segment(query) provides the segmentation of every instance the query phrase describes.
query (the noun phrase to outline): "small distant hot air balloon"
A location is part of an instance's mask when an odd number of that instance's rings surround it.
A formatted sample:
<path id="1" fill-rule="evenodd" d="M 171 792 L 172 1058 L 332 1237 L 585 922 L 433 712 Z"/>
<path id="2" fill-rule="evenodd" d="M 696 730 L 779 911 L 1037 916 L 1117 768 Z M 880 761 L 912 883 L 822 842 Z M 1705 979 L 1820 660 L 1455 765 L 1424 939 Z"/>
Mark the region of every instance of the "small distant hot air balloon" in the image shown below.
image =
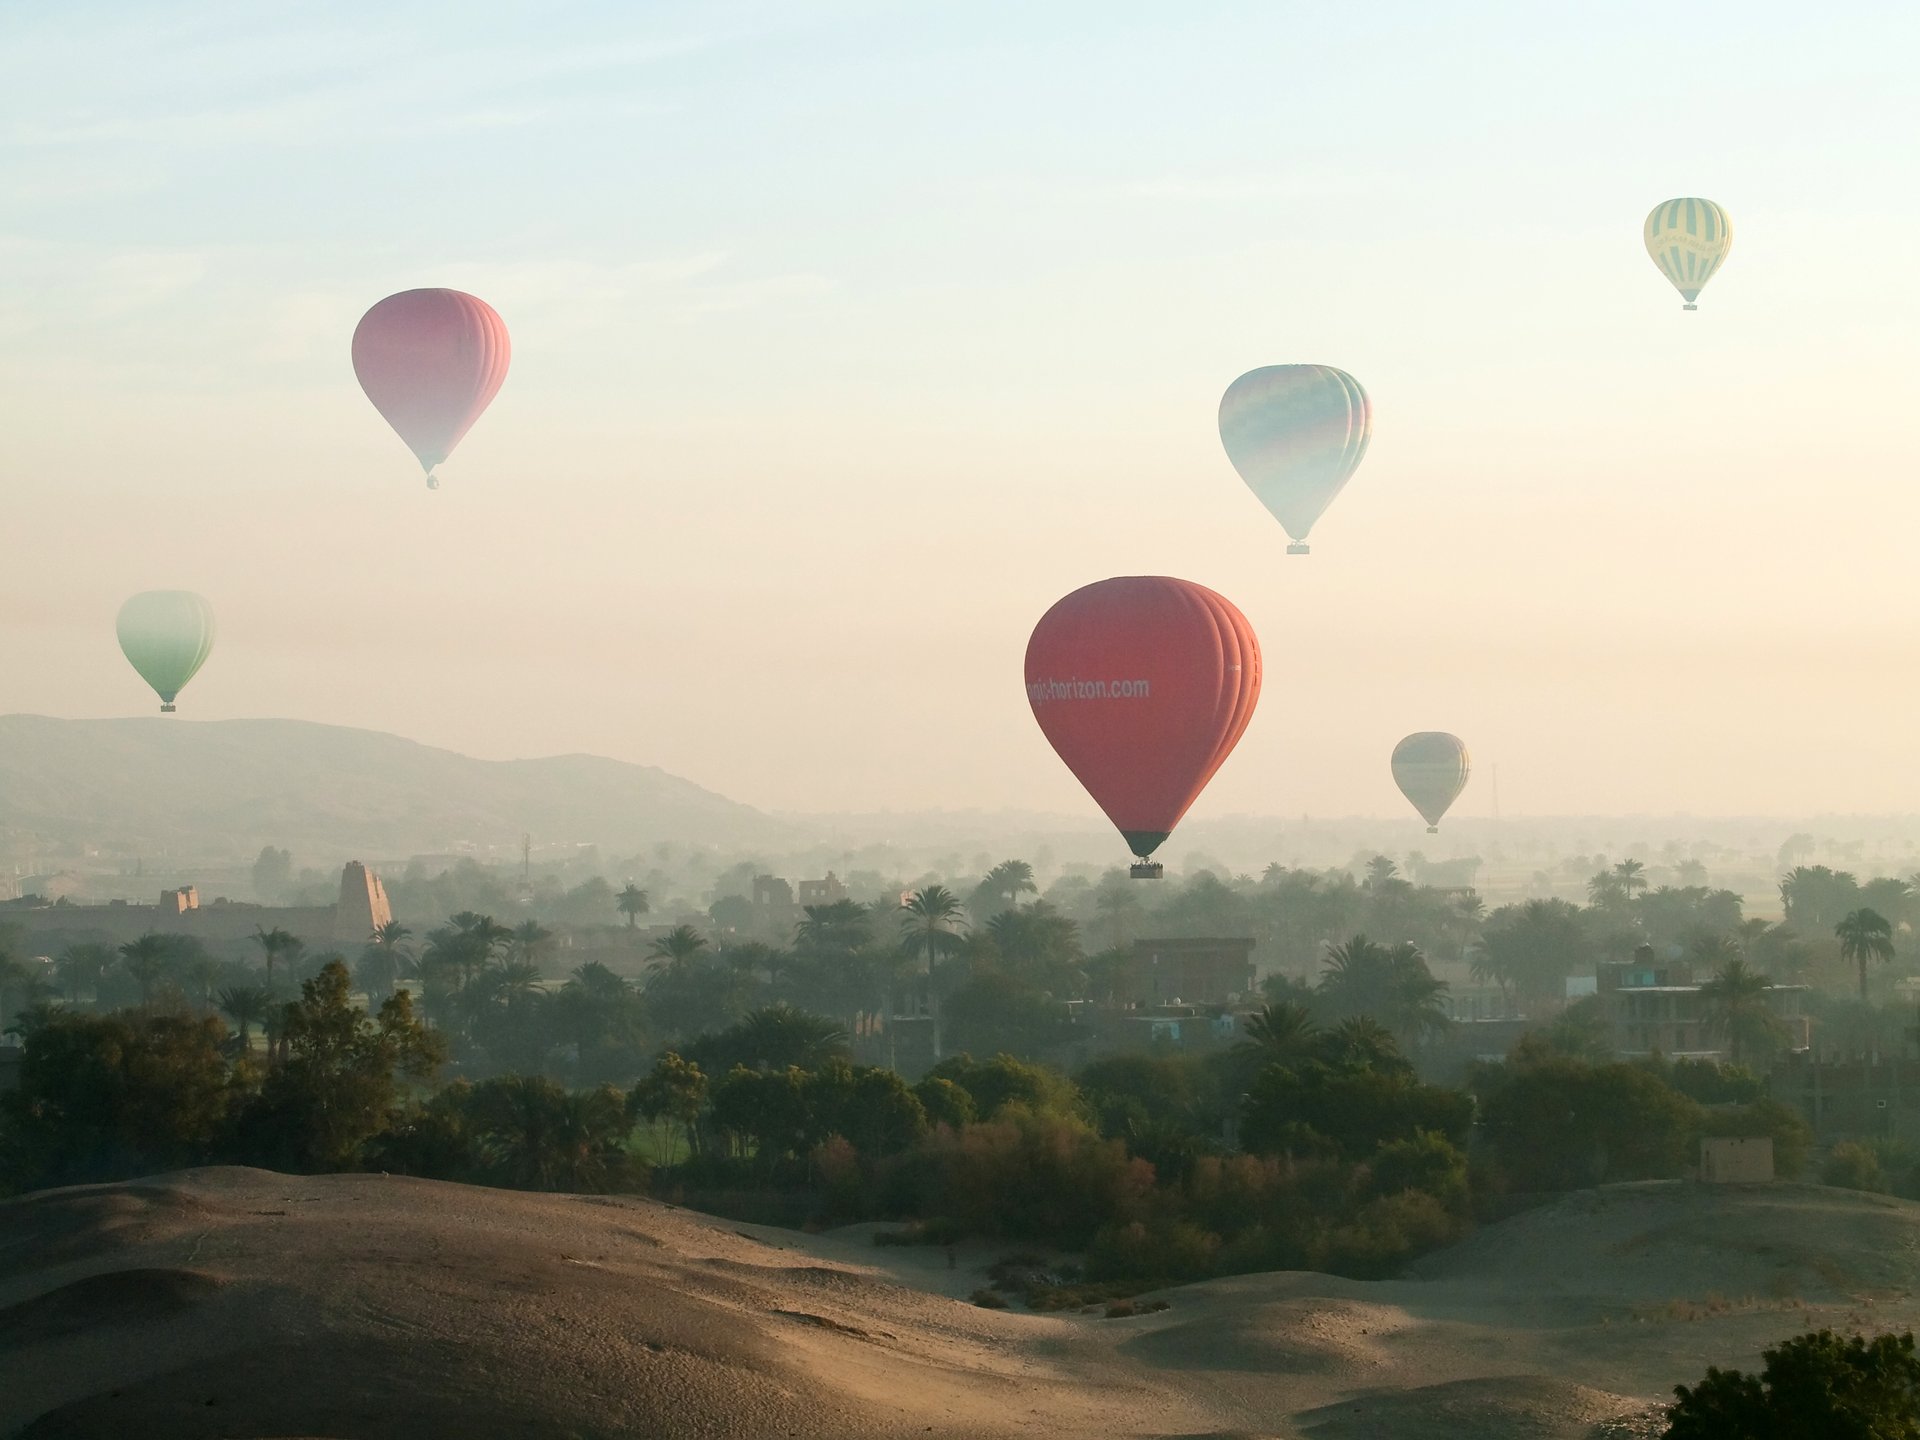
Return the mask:
<path id="1" fill-rule="evenodd" d="M 137 593 L 123 604 L 117 618 L 117 635 L 124 654 L 137 672 L 160 695 L 162 713 L 175 712 L 174 699 L 207 660 L 214 640 L 215 628 L 212 606 L 203 597 L 187 591 L 165 590 Z"/>
<path id="2" fill-rule="evenodd" d="M 416 289 L 393 294 L 375 304 L 360 320 L 352 341 L 352 357 L 356 376 L 369 399 L 421 462 L 430 488 L 438 488 L 434 468 L 443 462 L 492 401 L 506 377 L 510 355 L 509 334 L 500 316 L 485 301 L 452 289 Z"/>
<path id="3" fill-rule="evenodd" d="M 1025 654 L 1025 685 L 1037 722 L 1058 754 L 1120 831 L 1138 861 L 1132 868 L 1134 878 L 1157 878 L 1163 868 L 1149 860 L 1233 749 L 1251 718 L 1262 686 L 1259 644 L 1248 621 L 1230 602 L 1204 586 L 1171 577 L 1135 576 L 1108 579 L 1078 589 L 1054 604 L 1035 626 Z"/>
<path id="4" fill-rule="evenodd" d="M 1447 732 L 1420 732 L 1403 737 L 1392 752 L 1391 765 L 1393 777 L 1401 792 L 1428 823 L 1428 833 L 1437 833 L 1441 818 L 1465 788 L 1471 771 L 1467 748 L 1459 738 Z"/>
<path id="5" fill-rule="evenodd" d="M 1291 537 L 1287 554 L 1308 554 L 1307 537 L 1313 525 L 1358 468 L 1371 436 L 1371 403 L 1358 381 L 1342 370 L 1321 364 L 1265 366 L 1242 375 L 1226 390 L 1219 407 L 1219 432 L 1227 455 L 1240 476 Z"/>
<path id="6" fill-rule="evenodd" d="M 1725 258 L 1731 246 L 1731 224 L 1724 210 L 1712 201 L 1696 198 L 1679 198 L 1660 203 L 1648 216 L 1644 228 L 1645 245 L 1651 257 L 1685 300 L 1683 310 L 1697 311 L 1696 298 Z"/>

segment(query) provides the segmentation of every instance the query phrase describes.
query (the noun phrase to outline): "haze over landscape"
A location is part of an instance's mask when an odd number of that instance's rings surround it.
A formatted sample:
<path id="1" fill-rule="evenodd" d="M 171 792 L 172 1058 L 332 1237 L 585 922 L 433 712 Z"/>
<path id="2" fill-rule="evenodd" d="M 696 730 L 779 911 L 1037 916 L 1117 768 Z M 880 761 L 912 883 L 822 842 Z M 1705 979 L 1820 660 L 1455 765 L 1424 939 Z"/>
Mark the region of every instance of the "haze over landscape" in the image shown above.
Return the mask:
<path id="1" fill-rule="evenodd" d="M 1908 4 L 1375 5 L 433 0 L 103 2 L 0 13 L 0 1420 L 0 1440 L 506 1439 L 1773 1440 L 1920 1433 L 1920 776 L 1910 732 L 1920 355 L 1920 9 Z"/>
<path id="2" fill-rule="evenodd" d="M 1406 729 L 1449 727 L 1499 768 L 1507 814 L 1920 812 L 1904 721 L 1886 663 L 1916 632 L 1903 541 L 1920 517 L 1912 486 L 1915 279 L 1916 203 L 1903 174 L 1920 110 L 1904 60 L 1916 40 L 1910 7 L 1852 5 L 1845 25 L 1802 7 L 1615 6 L 1603 26 L 1518 4 L 1313 11 L 1274 6 L 1001 8 L 832 5 L 464 7 L 453 39 L 436 4 L 297 8 L 115 5 L 5 20 L 7 290 L 0 298 L 10 528 L 33 536 L 0 575 L 0 711 L 109 716 L 147 708 L 110 646 L 113 610 L 132 589 L 197 587 L 221 615 L 222 646 L 190 694 L 195 716 L 284 716 L 377 729 L 491 759 L 583 752 L 654 765 L 762 809 L 1080 808 L 1080 792 L 1033 735 L 1016 676 L 1024 636 L 1054 597 L 1102 574 L 1169 573 L 1209 583 L 1245 608 L 1268 649 L 1268 700 L 1196 814 L 1399 814 L 1380 756 Z M 343 339 L 372 296 L 424 283 L 487 295 L 514 330 L 514 376 L 429 496 L 345 370 Z M 1302 560 L 1281 563 L 1272 527 L 1218 453 L 1212 404 L 1234 373 L 1285 357 L 1323 358 L 1364 377 L 1379 408 L 1373 452 Z M 1718 195 L 1740 224 L 1739 250 L 1699 315 L 1684 315 L 1638 251 L 1637 219 L 1666 193 Z"/>

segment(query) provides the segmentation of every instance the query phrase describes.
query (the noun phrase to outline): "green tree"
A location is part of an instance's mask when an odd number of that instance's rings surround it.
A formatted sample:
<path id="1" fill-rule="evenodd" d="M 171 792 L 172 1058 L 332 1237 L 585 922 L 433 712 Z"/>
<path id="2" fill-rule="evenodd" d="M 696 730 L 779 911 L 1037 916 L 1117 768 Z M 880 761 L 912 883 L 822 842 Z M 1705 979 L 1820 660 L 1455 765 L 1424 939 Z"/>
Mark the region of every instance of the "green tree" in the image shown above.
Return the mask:
<path id="1" fill-rule="evenodd" d="M 19 1189 L 116 1179 L 210 1161 L 226 1129 L 235 1092 L 221 1048 L 227 1030 L 218 1019 L 127 1013 L 100 1016 L 60 1011 L 32 1030 L 22 1056 L 16 1089 L 0 1095 L 0 1183 Z"/>
<path id="2" fill-rule="evenodd" d="M 245 1144 L 255 1158 L 278 1167 L 303 1171 L 352 1169 L 364 1145 L 384 1128 L 401 1095 L 404 1081 L 427 1079 L 445 1056 L 441 1040 L 414 1017 L 409 993 L 401 991 L 386 1001 L 374 1016 L 351 1004 L 351 982 L 345 963 L 335 961 L 302 985 L 301 998 L 285 1006 L 279 1032 L 285 1059 L 269 1075 L 241 1130 Z"/>
<path id="3" fill-rule="evenodd" d="M 156 933 L 147 933 L 117 948 L 122 967 L 139 987 L 140 1008 L 151 1009 L 155 989 L 166 975 L 168 956 L 165 937 Z"/>
<path id="4" fill-rule="evenodd" d="M 1840 943 L 1842 961 L 1857 962 L 1860 999 L 1864 1002 L 1867 997 L 1868 960 L 1891 961 L 1895 954 L 1890 923 L 1874 910 L 1863 907 L 1847 913 L 1834 928 Z"/>
<path id="5" fill-rule="evenodd" d="M 636 1084 L 629 1096 L 628 1105 L 631 1113 L 661 1127 L 679 1126 L 689 1154 L 700 1151 L 698 1123 L 708 1095 L 708 1081 L 700 1066 L 672 1051 L 667 1051 L 659 1057 L 651 1071 Z M 661 1154 L 671 1154 L 666 1144 L 668 1135 L 662 1134 Z"/>
<path id="6" fill-rule="evenodd" d="M 615 902 L 618 911 L 626 917 L 628 928 L 636 928 L 638 916 L 649 912 L 650 902 L 648 893 L 629 881 L 616 895 Z"/>
<path id="7" fill-rule="evenodd" d="M 1763 1352 L 1763 1369 L 1758 1376 L 1711 1366 L 1698 1386 L 1676 1386 L 1677 1402 L 1669 1410 L 1666 1440 L 1886 1440 L 1920 1440 L 1920 1363 L 1911 1333 L 1843 1337 L 1824 1329 L 1792 1338 Z"/>
<path id="8" fill-rule="evenodd" d="M 500 1182 L 519 1189 L 592 1193 L 613 1188 L 629 1178 L 630 1166 L 624 1146 L 632 1124 L 622 1095 L 609 1087 L 574 1093 L 542 1076 L 507 1075 L 475 1085 L 466 1111 L 491 1174 Z"/>

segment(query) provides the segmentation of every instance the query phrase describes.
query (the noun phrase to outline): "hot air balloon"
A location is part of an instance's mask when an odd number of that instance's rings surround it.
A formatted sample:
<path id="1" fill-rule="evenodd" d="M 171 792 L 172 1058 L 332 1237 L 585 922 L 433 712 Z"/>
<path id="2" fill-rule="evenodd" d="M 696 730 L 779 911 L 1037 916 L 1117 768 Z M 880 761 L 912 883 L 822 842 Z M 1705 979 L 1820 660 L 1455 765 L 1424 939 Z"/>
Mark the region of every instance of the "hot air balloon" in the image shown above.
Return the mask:
<path id="1" fill-rule="evenodd" d="M 1645 245 L 1651 257 L 1685 300 L 1683 310 L 1697 311 L 1696 298 L 1725 258 L 1731 246 L 1731 224 L 1724 210 L 1712 201 L 1696 198 L 1679 198 L 1660 203 L 1649 215 L 1644 226 Z"/>
<path id="2" fill-rule="evenodd" d="M 1203 585 L 1168 577 L 1136 576 L 1107 579 L 1078 589 L 1051 606 L 1032 632 L 1025 656 L 1025 688 L 1036 719 L 1051 745 L 1119 830 L 1135 856 L 1134 878 L 1158 878 L 1163 868 L 1149 860 L 1236 745 L 1252 716 L 1262 683 L 1259 645 L 1250 624 L 1235 606 Z"/>
<path id="3" fill-rule="evenodd" d="M 1354 377 L 1329 365 L 1303 364 L 1262 367 L 1240 376 L 1226 391 L 1219 408 L 1219 433 L 1228 456 L 1240 476 L 1291 537 L 1287 554 L 1308 554 L 1306 539 L 1313 525 L 1360 465 L 1371 436 L 1371 402 Z"/>
<path id="4" fill-rule="evenodd" d="M 119 611 L 116 627 L 120 646 L 131 665 L 160 696 L 162 713 L 175 712 L 174 699 L 207 660 L 214 640 L 215 626 L 211 604 L 199 595 L 187 591 L 165 590 L 138 593 L 127 600 Z"/>
<path id="5" fill-rule="evenodd" d="M 1470 773 L 1470 761 L 1464 742 L 1447 732 L 1417 732 L 1402 739 L 1392 752 L 1391 767 L 1396 785 L 1428 823 L 1428 833 L 1438 833 L 1438 823 L 1466 786 Z"/>
<path id="6" fill-rule="evenodd" d="M 375 304 L 360 320 L 352 341 L 355 374 L 369 399 L 422 463 L 429 488 L 438 488 L 434 468 L 444 461 L 498 393 L 508 370 L 511 344 L 503 320 L 488 304 L 469 294 L 449 289 L 416 289 L 393 294 Z"/>

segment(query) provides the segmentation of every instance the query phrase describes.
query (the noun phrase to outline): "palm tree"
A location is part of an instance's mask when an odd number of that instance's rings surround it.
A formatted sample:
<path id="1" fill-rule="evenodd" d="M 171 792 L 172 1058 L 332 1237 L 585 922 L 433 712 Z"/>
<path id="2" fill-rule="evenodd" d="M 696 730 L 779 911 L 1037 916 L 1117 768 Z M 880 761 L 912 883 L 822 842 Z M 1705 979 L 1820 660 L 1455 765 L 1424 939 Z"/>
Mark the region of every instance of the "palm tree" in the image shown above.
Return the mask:
<path id="1" fill-rule="evenodd" d="M 1284 1000 L 1268 1004 L 1246 1017 L 1243 1023 L 1244 1045 L 1258 1049 L 1273 1059 L 1292 1061 L 1306 1054 L 1312 1042 L 1315 1026 L 1307 1006 L 1298 1001 Z"/>
<path id="2" fill-rule="evenodd" d="M 273 975 L 275 962 L 283 955 L 292 958 L 305 946 L 302 941 L 283 928 L 277 926 L 270 931 L 256 925 L 256 931 L 252 939 L 264 953 L 267 984 L 269 991 L 273 990 Z"/>
<path id="3" fill-rule="evenodd" d="M 964 906 L 958 897 L 942 885 L 932 883 L 902 901 L 900 923 L 903 949 L 915 959 L 918 974 L 927 978 L 926 998 L 933 1031 L 933 1055 L 938 1059 L 942 1052 L 939 1030 L 938 992 L 931 980 L 938 962 L 960 950 L 963 944 L 957 929 L 964 924 Z M 894 1020 L 899 1008 L 893 985 L 894 973 L 889 969 L 886 1024 L 890 1067 L 897 1068 L 894 1044 Z"/>
<path id="4" fill-rule="evenodd" d="M 1397 877 L 1398 867 L 1392 859 L 1384 855 L 1376 854 L 1367 863 L 1364 884 L 1375 887 Z"/>
<path id="5" fill-rule="evenodd" d="M 964 907 L 958 897 L 942 885 L 932 884 L 908 896 L 900 905 L 901 916 L 900 923 L 903 945 L 918 960 L 921 974 L 930 974 L 937 961 L 958 949 L 960 944 L 959 929 L 964 926 Z"/>
<path id="6" fill-rule="evenodd" d="M 871 943 L 871 917 L 866 906 L 849 899 L 804 907 L 804 917 L 796 927 L 795 946 L 816 955 L 844 955 Z"/>
<path id="7" fill-rule="evenodd" d="M 1329 1013 L 1340 1018 L 1371 1017 L 1392 1033 L 1415 1041 L 1445 1029 L 1450 1023 L 1443 1003 L 1448 984 L 1433 977 L 1418 949 L 1408 942 L 1385 948 L 1357 934 L 1342 945 L 1329 944 L 1317 989 Z"/>
<path id="8" fill-rule="evenodd" d="M 61 993 L 70 1002 L 76 1002 L 83 993 L 97 1001 L 100 983 L 107 969 L 113 964 L 115 953 L 111 946 L 95 943 L 79 943 L 66 948 L 54 962 L 55 973 Z"/>
<path id="9" fill-rule="evenodd" d="M 1099 918 L 1111 927 L 1111 948 L 1119 950 L 1126 942 L 1132 921 L 1140 912 L 1139 886 L 1127 879 L 1123 872 L 1113 871 L 1103 877 L 1094 894 L 1094 909 Z"/>
<path id="10" fill-rule="evenodd" d="M 553 937 L 552 932 L 535 920 L 530 919 L 514 927 L 509 944 L 515 959 L 521 962 L 536 965 L 549 946 Z"/>
<path id="11" fill-rule="evenodd" d="M 412 971 L 411 951 L 406 942 L 412 934 L 409 928 L 397 920 L 389 920 L 375 928 L 356 968 L 356 978 L 374 1006 L 393 994 L 400 979 Z"/>
<path id="12" fill-rule="evenodd" d="M 1626 899 L 1631 901 L 1638 892 L 1646 890 L 1649 883 L 1644 874 L 1644 865 L 1636 859 L 1629 858 L 1617 863 L 1613 868 L 1613 872 Z"/>
<path id="13" fill-rule="evenodd" d="M 216 996 L 217 1007 L 236 1023 L 238 1046 L 243 1054 L 250 1048 L 250 1024 L 266 1019 L 272 1007 L 272 994 L 262 986 L 233 986 L 221 989 Z"/>
<path id="14" fill-rule="evenodd" d="M 648 893 L 629 881 L 616 896 L 616 905 L 619 911 L 627 917 L 628 929 L 636 928 L 638 916 L 649 912 L 650 904 Z"/>
<path id="15" fill-rule="evenodd" d="M 148 933 L 120 946 L 118 952 L 125 969 L 138 985 L 140 990 L 140 1004 L 143 1009 L 150 1006 L 154 987 L 165 973 L 167 955 L 167 937 L 154 933 Z"/>
<path id="16" fill-rule="evenodd" d="M 847 1033 L 830 1019 L 778 1003 L 753 1011 L 721 1035 L 750 1068 L 781 1070 L 793 1065 L 810 1071 L 846 1051 Z"/>
<path id="17" fill-rule="evenodd" d="M 1867 993 L 1867 963 L 1870 958 L 1890 962 L 1895 954 L 1889 921 L 1871 909 L 1863 907 L 1847 914 L 1834 929 L 1841 944 L 1842 961 L 1854 961 L 1858 964 L 1860 998 L 1864 1003 Z"/>
<path id="18" fill-rule="evenodd" d="M 996 911 L 1018 907 L 1021 894 L 1038 893 L 1033 868 L 1028 862 L 1016 859 L 1001 862 L 992 867 L 975 891 L 975 901 L 997 902 Z"/>
<path id="19" fill-rule="evenodd" d="M 667 962 L 671 966 L 684 966 L 708 948 L 708 940 L 690 925 L 683 924 L 674 927 L 668 934 L 653 941 L 647 959 Z"/>
<path id="20" fill-rule="evenodd" d="M 606 1088 L 573 1094 L 545 1077 L 509 1075 L 488 1082 L 475 1091 L 471 1107 L 475 1125 L 487 1152 L 507 1182 L 519 1188 L 589 1192 L 607 1189 L 623 1169 L 622 1143 L 631 1125 L 619 1094 Z"/>
<path id="21" fill-rule="evenodd" d="M 1711 1029 L 1728 1036 L 1731 1060 L 1736 1064 L 1743 1064 L 1751 1045 L 1762 1045 L 1779 1034 L 1779 1024 L 1766 999 L 1766 992 L 1772 988 L 1772 981 L 1739 958 L 1732 958 L 1722 965 L 1713 978 L 1701 986 L 1700 994 L 1706 1004 Z"/>

